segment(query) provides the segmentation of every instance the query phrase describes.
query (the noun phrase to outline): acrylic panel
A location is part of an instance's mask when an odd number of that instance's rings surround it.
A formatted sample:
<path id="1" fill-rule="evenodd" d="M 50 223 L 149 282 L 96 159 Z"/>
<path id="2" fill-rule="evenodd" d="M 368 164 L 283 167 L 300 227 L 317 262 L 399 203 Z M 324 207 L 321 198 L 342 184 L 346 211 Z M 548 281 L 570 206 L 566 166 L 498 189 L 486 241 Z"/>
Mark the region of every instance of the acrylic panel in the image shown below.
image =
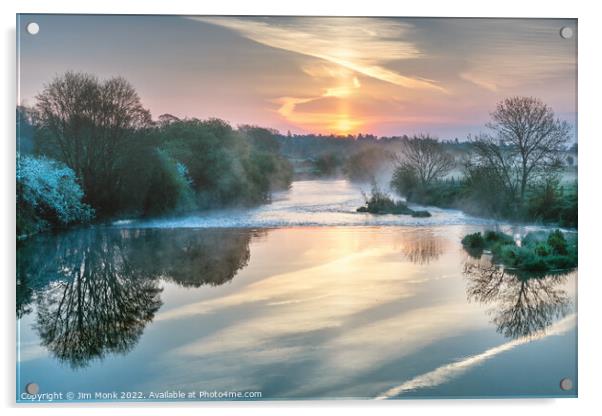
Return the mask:
<path id="1" fill-rule="evenodd" d="M 577 19 L 555 19 L 251 16 L 67 15 L 17 15 L 17 237 L 16 314 L 17 326 L 16 401 L 24 403 L 122 401 L 385 399 L 577 397 Z"/>

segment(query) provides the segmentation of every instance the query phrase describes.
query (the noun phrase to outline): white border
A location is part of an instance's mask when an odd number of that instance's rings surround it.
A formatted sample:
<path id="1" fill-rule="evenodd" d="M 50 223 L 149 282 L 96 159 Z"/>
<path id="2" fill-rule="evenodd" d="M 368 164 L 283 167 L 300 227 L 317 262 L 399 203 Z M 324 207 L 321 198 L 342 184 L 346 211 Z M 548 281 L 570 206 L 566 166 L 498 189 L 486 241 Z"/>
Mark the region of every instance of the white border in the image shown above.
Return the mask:
<path id="1" fill-rule="evenodd" d="M 243 412 L 252 415 L 280 414 L 304 415 L 308 412 L 323 414 L 341 411 L 349 415 L 363 415 L 367 412 L 398 415 L 402 412 L 425 415 L 442 413 L 487 416 L 530 413 L 550 415 L 589 414 L 600 408 L 598 387 L 600 371 L 600 309 L 602 290 L 598 259 L 602 245 L 596 237 L 600 231 L 601 184 L 600 159 L 602 152 L 599 121 L 601 116 L 600 61 L 600 29 L 602 16 L 596 10 L 596 2 L 507 0 L 500 2 L 470 1 L 466 0 L 397 2 L 374 0 L 360 2 L 313 0 L 286 1 L 280 0 L 226 1 L 206 3 L 181 0 L 144 1 L 110 0 L 84 2 L 69 0 L 24 0 L 17 2 L 0 2 L 3 40 L 2 66 L 3 96 L 0 100 L 3 127 L 1 181 L 3 201 L 1 205 L 2 234 L 3 294 L 2 310 L 4 323 L 2 342 L 2 406 L 11 408 L 5 414 L 27 414 L 35 412 L 31 406 L 15 406 L 15 317 L 14 176 L 15 134 L 14 121 L 16 92 L 15 31 L 16 13 L 112 13 L 135 14 L 217 14 L 354 15 L 504 17 L 566 17 L 579 19 L 579 133 L 580 225 L 579 310 L 579 399 L 515 400 L 453 400 L 376 402 L 316 402 L 204 403 L 179 405 L 171 411 L 173 404 L 127 405 L 87 405 L 85 410 L 69 405 L 38 407 L 38 411 L 51 415 L 105 415 L 110 407 L 112 414 L 144 415 L 187 414 L 239 414 Z"/>

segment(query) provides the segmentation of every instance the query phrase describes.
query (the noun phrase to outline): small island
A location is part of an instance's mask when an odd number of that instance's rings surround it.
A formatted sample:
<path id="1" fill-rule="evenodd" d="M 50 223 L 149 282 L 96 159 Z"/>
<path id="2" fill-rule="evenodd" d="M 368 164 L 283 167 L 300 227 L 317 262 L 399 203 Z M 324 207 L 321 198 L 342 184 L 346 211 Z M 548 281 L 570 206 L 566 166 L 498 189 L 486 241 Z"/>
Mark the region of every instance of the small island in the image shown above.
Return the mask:
<path id="1" fill-rule="evenodd" d="M 510 235 L 494 231 L 486 231 L 483 235 L 479 232 L 466 235 L 462 240 L 463 247 L 473 257 L 480 258 L 485 251 L 489 251 L 493 257 L 493 262 L 501 264 L 510 269 L 527 272 L 554 272 L 563 271 L 577 267 L 577 234 L 567 235 L 557 229 L 550 232 L 531 232 L 525 235 L 521 240 L 517 241 Z"/>
<path id="2" fill-rule="evenodd" d="M 385 192 L 381 190 L 377 185 L 373 184 L 370 196 L 364 194 L 365 204 L 364 206 L 357 208 L 356 212 L 376 214 L 380 215 L 384 214 L 405 215 L 410 215 L 413 217 L 420 218 L 431 217 L 431 214 L 425 210 L 414 210 L 410 208 L 402 201 L 395 201 Z"/>

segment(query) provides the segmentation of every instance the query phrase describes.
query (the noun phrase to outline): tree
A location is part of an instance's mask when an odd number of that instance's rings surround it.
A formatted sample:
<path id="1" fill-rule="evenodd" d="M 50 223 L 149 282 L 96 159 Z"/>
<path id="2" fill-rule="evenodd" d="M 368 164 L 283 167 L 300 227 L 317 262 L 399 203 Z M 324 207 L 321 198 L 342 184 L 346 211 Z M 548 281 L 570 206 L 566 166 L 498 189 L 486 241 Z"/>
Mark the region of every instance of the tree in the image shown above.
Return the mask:
<path id="1" fill-rule="evenodd" d="M 68 72 L 49 83 L 37 97 L 36 105 L 38 134 L 37 139 L 41 151 L 61 161 L 74 170 L 77 176 L 81 179 L 87 201 L 104 214 L 109 214 L 115 212 L 114 196 L 120 187 L 120 176 L 117 172 L 120 160 L 123 156 L 122 148 L 128 140 L 135 136 L 136 131 L 149 126 L 151 122 L 150 114 L 142 105 L 139 97 L 132 85 L 122 78 L 118 77 L 102 81 L 89 74 Z"/>
<path id="2" fill-rule="evenodd" d="M 570 127 L 567 123 L 556 118 L 552 109 L 540 100 L 532 97 L 512 97 L 499 102 L 496 109 L 491 115 L 491 122 L 486 125 L 491 132 L 480 136 L 472 142 L 478 164 L 484 165 L 494 170 L 503 181 L 506 189 L 521 206 L 525 199 L 525 194 L 529 185 L 534 179 L 549 175 L 557 171 L 562 165 L 560 158 L 565 145 L 569 139 Z"/>
<path id="3" fill-rule="evenodd" d="M 441 179 L 453 169 L 455 165 L 455 161 L 453 157 L 443 149 L 443 147 L 436 138 L 433 138 L 428 135 L 419 135 L 404 141 L 400 154 L 396 155 L 397 165 L 397 171 L 414 174 L 423 187 L 427 187 L 435 181 Z"/>

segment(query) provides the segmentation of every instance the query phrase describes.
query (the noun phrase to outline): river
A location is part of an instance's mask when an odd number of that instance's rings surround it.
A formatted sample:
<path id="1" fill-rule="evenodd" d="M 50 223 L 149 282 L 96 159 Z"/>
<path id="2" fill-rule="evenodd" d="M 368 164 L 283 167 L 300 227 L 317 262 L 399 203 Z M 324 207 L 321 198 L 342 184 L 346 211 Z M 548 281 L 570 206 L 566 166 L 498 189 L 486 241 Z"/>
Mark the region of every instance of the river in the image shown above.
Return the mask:
<path id="1" fill-rule="evenodd" d="M 355 213 L 362 202 L 361 187 L 345 181 L 295 181 L 290 190 L 274 194 L 272 203 L 255 208 L 203 213 L 193 216 L 142 221 L 120 221 L 112 225 L 37 236 L 17 247 L 18 386 L 35 381 L 43 392 L 73 393 L 81 401 L 112 399 L 135 400 L 172 399 L 177 392 L 197 395 L 186 399 L 285 399 L 463 397 L 575 397 L 577 390 L 576 272 L 529 279 L 518 278 L 490 264 L 486 256 L 478 261 L 466 255 L 459 242 L 464 234 L 493 227 L 494 221 L 470 217 L 458 211 L 429 208 L 432 218 Z M 531 228 L 497 224 L 501 229 L 520 234 Z M 573 379 L 573 388 L 565 392 L 558 387 L 562 378 Z"/>

